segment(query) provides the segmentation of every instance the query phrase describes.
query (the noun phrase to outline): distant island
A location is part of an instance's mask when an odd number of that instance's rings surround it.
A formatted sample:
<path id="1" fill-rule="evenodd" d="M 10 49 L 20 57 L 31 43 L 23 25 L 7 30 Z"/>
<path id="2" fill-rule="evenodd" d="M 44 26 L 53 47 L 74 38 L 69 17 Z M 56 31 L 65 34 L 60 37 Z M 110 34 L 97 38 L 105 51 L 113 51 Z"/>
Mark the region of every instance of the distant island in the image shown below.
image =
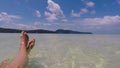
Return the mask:
<path id="1" fill-rule="evenodd" d="M 94 34 L 91 32 L 82 32 L 70 30 L 59 29 L 55 31 L 47 30 L 42 29 L 30 30 L 24 30 L 16 29 L 4 28 L 0 28 L 0 33 L 20 33 L 22 31 L 26 31 L 28 33 L 45 33 L 58 34 Z"/>

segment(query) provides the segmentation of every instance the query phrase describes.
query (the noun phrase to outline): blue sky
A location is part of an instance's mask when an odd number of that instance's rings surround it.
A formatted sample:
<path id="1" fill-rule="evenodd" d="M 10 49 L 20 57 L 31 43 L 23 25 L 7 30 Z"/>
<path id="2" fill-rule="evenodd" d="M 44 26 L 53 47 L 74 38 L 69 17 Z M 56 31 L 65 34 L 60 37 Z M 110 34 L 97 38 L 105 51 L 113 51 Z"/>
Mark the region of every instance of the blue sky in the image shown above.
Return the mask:
<path id="1" fill-rule="evenodd" d="M 64 29 L 68 29 L 78 31 L 87 31 L 95 33 L 105 33 L 116 34 L 120 34 L 120 0 L 0 0 L 0 27 L 8 28 L 25 29 L 47 29 L 51 30 Z"/>

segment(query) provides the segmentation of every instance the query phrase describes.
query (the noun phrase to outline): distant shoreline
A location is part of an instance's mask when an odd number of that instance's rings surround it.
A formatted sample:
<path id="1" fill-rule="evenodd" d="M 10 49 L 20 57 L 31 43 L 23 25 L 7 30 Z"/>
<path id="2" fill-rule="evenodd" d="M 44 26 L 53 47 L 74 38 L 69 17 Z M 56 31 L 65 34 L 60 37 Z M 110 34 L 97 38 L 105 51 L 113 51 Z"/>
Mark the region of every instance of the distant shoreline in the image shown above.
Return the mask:
<path id="1" fill-rule="evenodd" d="M 70 30 L 59 29 L 55 31 L 47 30 L 42 29 L 30 30 L 24 30 L 16 29 L 4 28 L 0 28 L 0 33 L 20 33 L 22 31 L 26 31 L 27 33 L 31 33 L 44 34 L 94 34 L 91 32 L 82 32 Z"/>

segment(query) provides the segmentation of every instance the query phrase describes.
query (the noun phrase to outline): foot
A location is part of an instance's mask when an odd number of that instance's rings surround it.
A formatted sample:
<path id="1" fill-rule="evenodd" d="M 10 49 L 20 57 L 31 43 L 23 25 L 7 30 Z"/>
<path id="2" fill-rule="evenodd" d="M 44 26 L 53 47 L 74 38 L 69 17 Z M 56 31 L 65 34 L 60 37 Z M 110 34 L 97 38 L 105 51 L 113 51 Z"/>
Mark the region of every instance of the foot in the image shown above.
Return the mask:
<path id="1" fill-rule="evenodd" d="M 21 45 L 20 49 L 26 49 L 27 53 L 29 54 L 29 53 L 34 46 L 35 44 L 35 39 L 34 39 L 30 41 L 29 42 L 29 37 L 27 33 L 23 31 L 21 33 Z"/>
<path id="2" fill-rule="evenodd" d="M 27 49 L 28 41 L 29 41 L 29 37 L 26 32 L 22 31 L 21 34 L 20 38 L 21 40 L 21 44 L 20 42 L 21 46 L 22 47 L 24 48 Z"/>
<path id="3" fill-rule="evenodd" d="M 0 68 L 24 68 L 26 65 L 28 61 L 28 55 L 31 49 L 34 47 L 35 44 L 35 39 L 32 40 L 29 42 L 29 38 L 26 32 L 23 31 L 21 32 L 20 40 L 21 42 L 20 43 L 21 45 L 20 45 L 20 50 L 19 53 L 9 64 L 8 61 L 4 61 L 2 64 L 0 64 Z M 29 42 L 29 43 L 28 42 Z"/>
<path id="4" fill-rule="evenodd" d="M 35 43 L 35 39 L 31 40 L 28 44 L 28 45 L 27 49 L 28 55 L 33 47 L 34 47 Z"/>

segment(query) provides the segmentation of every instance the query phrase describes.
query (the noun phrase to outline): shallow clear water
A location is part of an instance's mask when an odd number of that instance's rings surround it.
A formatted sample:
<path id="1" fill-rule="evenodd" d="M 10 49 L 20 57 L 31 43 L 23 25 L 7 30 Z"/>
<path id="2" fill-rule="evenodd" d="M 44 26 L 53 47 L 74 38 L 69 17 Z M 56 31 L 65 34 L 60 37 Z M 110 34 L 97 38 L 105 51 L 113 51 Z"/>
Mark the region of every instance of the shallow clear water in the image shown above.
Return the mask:
<path id="1" fill-rule="evenodd" d="M 36 39 L 36 44 L 31 53 L 29 56 L 29 63 L 28 68 L 119 68 L 120 66 L 120 35 L 87 35 L 73 34 L 67 35 L 69 34 L 30 34 L 30 37 Z M 13 57 L 17 54 L 19 47 L 19 34 L 0 34 L 0 62 L 8 58 L 12 58 Z"/>

